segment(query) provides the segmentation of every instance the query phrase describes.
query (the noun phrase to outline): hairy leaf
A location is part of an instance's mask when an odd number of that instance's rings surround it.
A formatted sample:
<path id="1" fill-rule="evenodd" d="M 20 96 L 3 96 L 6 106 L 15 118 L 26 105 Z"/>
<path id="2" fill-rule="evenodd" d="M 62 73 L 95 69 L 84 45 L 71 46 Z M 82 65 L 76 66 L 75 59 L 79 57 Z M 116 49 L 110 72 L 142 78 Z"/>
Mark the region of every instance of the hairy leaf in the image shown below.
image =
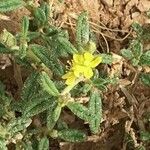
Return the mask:
<path id="1" fill-rule="evenodd" d="M 39 73 L 35 72 L 33 72 L 26 80 L 24 84 L 24 86 L 22 90 L 21 96 L 24 101 L 29 101 L 33 96 L 39 92 L 40 86 L 38 82 Z"/>
<path id="2" fill-rule="evenodd" d="M 25 2 L 22 0 L 1 0 L 0 3 L 0 12 L 5 12 L 14 10 L 21 7 L 25 5 Z"/>
<path id="3" fill-rule="evenodd" d="M 59 94 L 59 92 L 56 87 L 54 83 L 50 78 L 47 73 L 43 72 L 42 72 L 40 76 L 40 81 L 39 81 L 41 86 L 43 89 L 45 91 L 51 95 L 54 96 L 58 96 Z"/>
<path id="4" fill-rule="evenodd" d="M 100 54 L 100 57 L 102 57 L 102 63 L 107 64 L 112 64 L 113 59 L 112 56 L 113 55 L 107 54 Z"/>
<path id="5" fill-rule="evenodd" d="M 45 24 L 46 20 L 46 16 L 44 10 L 41 8 L 36 8 L 34 12 L 35 19 L 37 23 L 38 26 L 41 27 Z"/>
<path id="6" fill-rule="evenodd" d="M 146 65 L 150 66 L 150 51 L 146 51 L 141 57 L 140 62 L 142 65 Z"/>
<path id="7" fill-rule="evenodd" d="M 2 138 L 0 136 L 0 149 L 3 150 L 8 150 L 6 145 L 6 141 Z"/>
<path id="8" fill-rule="evenodd" d="M 67 105 L 68 108 L 77 116 L 82 119 L 86 121 L 90 121 L 89 120 L 91 117 L 91 115 L 89 111 L 86 107 L 79 103 L 75 102 L 69 102 Z"/>
<path id="9" fill-rule="evenodd" d="M 99 129 L 102 117 L 102 105 L 101 98 L 98 92 L 94 91 L 92 91 L 91 94 L 89 102 L 89 110 L 92 116 L 90 121 L 89 122 L 91 131 L 94 133 L 98 133 L 99 131 Z"/>
<path id="10" fill-rule="evenodd" d="M 140 137 L 142 141 L 149 141 L 150 139 L 150 132 L 143 131 L 140 133 Z"/>
<path id="11" fill-rule="evenodd" d="M 133 58 L 134 57 L 132 51 L 128 49 L 122 49 L 121 52 L 122 56 L 128 59 L 129 60 Z"/>
<path id="12" fill-rule="evenodd" d="M 58 131 L 58 137 L 66 141 L 71 142 L 82 142 L 86 140 L 86 135 L 84 133 L 77 130 L 71 129 L 63 129 L 65 130 Z"/>
<path id="13" fill-rule="evenodd" d="M 54 106 L 55 108 L 55 104 L 56 104 L 54 100 L 50 97 L 46 97 L 45 95 L 41 95 L 41 96 L 40 98 L 40 94 L 39 96 L 32 99 L 32 101 L 22 104 L 24 105 L 22 106 L 24 111 L 23 112 L 23 117 L 31 117 L 40 113 L 48 109 L 53 109 Z"/>
<path id="14" fill-rule="evenodd" d="M 79 15 L 77 23 L 76 35 L 76 39 L 77 45 L 82 46 L 80 45 L 86 44 L 89 40 L 89 28 L 88 17 L 86 16 L 88 16 L 87 12 L 83 12 Z"/>
<path id="15" fill-rule="evenodd" d="M 16 118 L 18 119 L 14 119 L 9 122 L 6 128 L 7 128 L 8 131 L 13 135 L 20 131 L 24 130 L 25 129 L 31 124 L 32 120 L 28 118 L 29 119 L 25 118 L 27 119 L 23 118 Z"/>
<path id="16" fill-rule="evenodd" d="M 25 39 L 27 37 L 29 26 L 29 18 L 26 16 L 24 16 L 22 22 L 22 35 Z"/>
<path id="17" fill-rule="evenodd" d="M 52 130 L 54 127 L 56 123 L 60 116 L 61 111 L 61 107 L 58 105 L 53 109 L 48 109 L 47 114 L 47 126 L 49 130 Z"/>
<path id="18" fill-rule="evenodd" d="M 143 74 L 141 74 L 141 80 L 146 86 L 150 86 L 150 73 L 145 74 L 147 73 Z"/>
<path id="19" fill-rule="evenodd" d="M 47 137 L 42 137 L 44 138 L 40 139 L 38 146 L 38 150 L 49 150 L 49 141 Z"/>

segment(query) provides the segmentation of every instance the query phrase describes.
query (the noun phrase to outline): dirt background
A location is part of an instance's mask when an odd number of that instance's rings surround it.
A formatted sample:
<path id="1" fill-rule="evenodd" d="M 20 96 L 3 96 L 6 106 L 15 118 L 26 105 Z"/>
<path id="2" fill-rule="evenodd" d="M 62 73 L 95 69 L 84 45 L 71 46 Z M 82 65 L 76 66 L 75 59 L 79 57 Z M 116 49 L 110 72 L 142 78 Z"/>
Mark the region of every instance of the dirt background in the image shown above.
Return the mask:
<path id="1" fill-rule="evenodd" d="M 97 135 L 89 135 L 87 142 L 75 144 L 53 140 L 51 142 L 51 149 L 55 150 L 114 150 L 129 149 L 125 140 L 125 134 L 128 133 L 133 139 L 133 143 L 134 147 L 144 144 L 147 148 L 149 150 L 150 144 L 148 143 L 143 143 L 139 138 L 139 133 L 142 129 L 144 131 L 150 129 L 150 125 L 145 122 L 145 115 L 150 114 L 150 88 L 143 86 L 136 76 L 136 71 L 127 63 L 121 57 L 117 56 L 119 61 L 113 63 L 111 71 L 119 71 L 121 75 L 120 86 L 110 86 L 108 90 L 104 95 L 103 102 L 103 118 L 101 126 L 101 133 Z M 86 10 L 89 12 L 89 22 L 92 30 L 96 35 L 98 51 L 108 53 L 112 52 L 119 54 L 120 50 L 128 46 L 128 42 L 133 38 L 135 34 L 132 30 L 131 25 L 133 22 L 137 22 L 143 25 L 150 25 L 150 20 L 146 14 L 150 7 L 150 0 L 79 0 L 64 0 L 64 3 L 60 3 L 56 0 L 52 0 L 50 3 L 54 16 L 50 23 L 68 30 L 70 35 L 70 39 L 73 41 L 75 37 L 75 24 L 78 15 L 81 11 Z M 22 85 L 20 82 L 18 74 L 21 75 L 23 82 L 27 75 L 27 72 L 23 70 L 11 60 L 9 55 L 0 55 L 0 78 L 6 85 L 8 90 L 17 98 L 20 89 Z M 29 11 L 24 8 L 0 16 L 0 32 L 5 28 L 14 34 L 20 31 L 20 24 L 22 16 L 26 15 L 30 15 Z M 73 127 L 84 130 L 88 133 L 89 131 L 88 125 L 84 123 L 71 114 L 65 114 L 65 120 Z M 38 7 L 39 0 L 35 0 L 35 3 Z M 147 44 L 148 48 L 150 45 Z"/>

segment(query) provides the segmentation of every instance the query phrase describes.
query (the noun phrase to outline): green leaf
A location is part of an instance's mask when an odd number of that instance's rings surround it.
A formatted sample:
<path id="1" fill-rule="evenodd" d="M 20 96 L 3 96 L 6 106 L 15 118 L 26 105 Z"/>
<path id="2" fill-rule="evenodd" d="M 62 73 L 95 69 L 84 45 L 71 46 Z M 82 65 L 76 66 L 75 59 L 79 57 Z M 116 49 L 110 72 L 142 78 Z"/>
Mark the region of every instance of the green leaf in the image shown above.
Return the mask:
<path id="1" fill-rule="evenodd" d="M 63 51 L 65 51 L 69 54 L 73 54 L 78 52 L 77 51 L 75 47 L 71 44 L 67 38 L 62 37 L 58 37 L 56 40 L 58 50 L 61 49 Z"/>
<path id="2" fill-rule="evenodd" d="M 135 22 L 132 24 L 132 26 L 134 30 L 134 32 L 135 30 L 140 37 L 143 33 L 143 29 L 141 25 Z"/>
<path id="3" fill-rule="evenodd" d="M 6 145 L 6 141 L 4 139 L 0 138 L 0 150 L 8 150 Z"/>
<path id="4" fill-rule="evenodd" d="M 143 141 L 150 141 L 150 132 L 144 131 L 143 130 L 140 134 L 140 139 Z"/>
<path id="5" fill-rule="evenodd" d="M 150 73 L 145 74 L 147 73 L 143 74 L 141 74 L 141 80 L 146 86 L 150 86 Z"/>
<path id="6" fill-rule="evenodd" d="M 87 12 L 83 12 L 79 15 L 77 23 L 76 35 L 76 39 L 77 45 L 81 46 L 82 45 L 86 44 L 89 40 L 89 33 L 90 35 L 89 29 L 88 16 Z"/>
<path id="7" fill-rule="evenodd" d="M 7 128 L 8 132 L 10 132 L 12 136 L 20 131 L 24 130 L 25 129 L 31 124 L 32 120 L 28 118 L 29 119 L 25 118 L 16 118 L 18 119 L 14 119 L 9 122 L 6 128 Z"/>
<path id="8" fill-rule="evenodd" d="M 2 33 L 0 35 L 0 42 L 8 48 L 11 48 L 16 46 L 17 44 L 16 38 L 9 32 L 5 29 L 4 29 Z"/>
<path id="9" fill-rule="evenodd" d="M 33 96 L 39 92 L 40 86 L 38 82 L 39 73 L 35 72 L 33 72 L 26 80 L 24 84 L 24 86 L 22 90 L 21 96 L 22 100 L 27 101 L 29 101 Z"/>
<path id="10" fill-rule="evenodd" d="M 106 92 L 107 88 L 107 85 L 111 83 L 112 82 L 111 79 L 107 78 L 96 78 L 92 80 L 93 86 L 101 90 L 105 90 Z"/>
<path id="11" fill-rule="evenodd" d="M 7 54 L 12 53 L 12 50 L 8 48 L 6 48 L 1 42 L 0 44 L 0 53 L 5 54 L 9 53 Z"/>
<path id="12" fill-rule="evenodd" d="M 128 49 L 122 49 L 121 52 L 122 56 L 130 60 L 131 59 L 134 57 L 132 51 Z"/>
<path id="13" fill-rule="evenodd" d="M 58 75 L 62 76 L 62 74 L 64 74 L 63 66 L 61 62 L 57 59 L 52 57 L 49 52 L 48 49 L 47 49 L 44 47 L 40 45 L 35 44 L 31 44 L 33 45 L 30 45 L 30 49 L 32 50 L 28 51 L 29 56 L 29 60 L 30 59 L 34 60 L 38 62 L 42 62 L 47 67 L 54 71 L 55 74 Z"/>
<path id="14" fill-rule="evenodd" d="M 51 95 L 54 96 L 58 96 L 59 94 L 59 92 L 56 87 L 54 83 L 47 74 L 48 73 L 42 72 L 40 76 L 40 81 L 39 81 L 41 86 L 43 89 L 45 91 Z"/>
<path id="15" fill-rule="evenodd" d="M 47 126 L 49 130 L 52 130 L 54 127 L 60 116 L 61 111 L 61 107 L 58 105 L 57 104 L 56 108 L 52 109 L 48 109 L 47 114 Z"/>
<path id="16" fill-rule="evenodd" d="M 26 16 L 24 16 L 22 22 L 22 35 L 25 39 L 26 38 L 28 34 L 29 24 L 29 18 Z"/>
<path id="17" fill-rule="evenodd" d="M 139 62 L 139 60 L 135 58 L 134 57 L 131 61 L 131 62 L 133 66 L 138 66 Z"/>
<path id="18" fill-rule="evenodd" d="M 142 65 L 146 65 L 150 66 L 150 51 L 146 51 L 141 57 L 140 62 Z"/>
<path id="19" fill-rule="evenodd" d="M 112 55 L 108 54 L 100 54 L 100 55 L 102 58 L 102 63 L 107 64 L 112 64 L 112 60 L 113 61 Z"/>
<path id="20" fill-rule="evenodd" d="M 0 3 L 0 12 L 5 12 L 14 10 L 21 7 L 25 5 L 25 2 L 22 0 L 1 0 Z"/>
<path id="21" fill-rule="evenodd" d="M 86 135 L 84 133 L 77 130 L 71 129 L 63 129 L 65 130 L 58 131 L 58 137 L 66 141 L 71 142 L 82 142 L 86 140 Z"/>
<path id="22" fill-rule="evenodd" d="M 133 53 L 134 57 L 135 58 L 139 60 L 141 56 L 143 53 L 143 44 L 138 40 L 133 40 L 131 44 L 131 49 Z"/>
<path id="23" fill-rule="evenodd" d="M 46 16 L 44 10 L 43 10 L 40 8 L 36 8 L 34 12 L 35 19 L 39 27 L 45 26 L 44 25 L 46 21 Z"/>
<path id="24" fill-rule="evenodd" d="M 40 139 L 38 146 L 38 150 L 49 150 L 49 141 L 47 137 L 42 137 L 44 138 Z"/>
<path id="25" fill-rule="evenodd" d="M 99 129 L 102 117 L 102 105 L 101 98 L 98 92 L 94 91 L 92 91 L 91 94 L 89 102 L 89 110 L 92 116 L 90 122 L 89 120 L 90 128 L 91 130 L 94 134 L 99 132 Z"/>
<path id="26" fill-rule="evenodd" d="M 90 121 L 89 120 L 91 117 L 91 115 L 89 111 L 86 107 L 79 103 L 75 102 L 69 102 L 67 105 L 68 108 L 77 116 L 82 119 L 86 121 Z"/>
<path id="27" fill-rule="evenodd" d="M 43 93 L 44 94 L 40 94 L 36 97 L 33 97 L 31 101 L 29 102 L 24 103 L 22 104 L 23 106 L 22 105 L 23 113 L 23 117 L 28 118 L 26 117 L 31 117 L 40 113 L 48 109 L 53 109 L 54 106 L 55 108 L 56 103 L 52 97 L 48 97 L 46 94 L 46 92 L 45 94 Z"/>
<path id="28" fill-rule="evenodd" d="M 48 3 L 44 2 L 43 1 L 41 8 L 45 13 L 46 20 L 47 24 L 50 16 L 50 5 Z"/>

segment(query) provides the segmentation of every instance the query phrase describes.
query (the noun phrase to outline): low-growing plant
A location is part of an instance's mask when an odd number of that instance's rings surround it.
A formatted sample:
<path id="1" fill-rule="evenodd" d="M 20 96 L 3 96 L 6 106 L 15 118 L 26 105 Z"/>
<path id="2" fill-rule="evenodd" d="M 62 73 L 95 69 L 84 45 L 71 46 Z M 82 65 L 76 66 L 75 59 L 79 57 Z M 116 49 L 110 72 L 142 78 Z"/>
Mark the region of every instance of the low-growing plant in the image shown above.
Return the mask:
<path id="1" fill-rule="evenodd" d="M 101 77 L 100 72 L 96 67 L 102 64 L 111 64 L 112 56 L 108 54 L 101 54 L 96 52 L 96 44 L 91 38 L 87 12 L 81 13 L 77 21 L 76 44 L 74 45 L 69 41 L 69 37 L 67 31 L 57 28 L 51 24 L 50 9 L 49 4 L 43 1 L 39 7 L 35 7 L 31 1 L 15 0 L 0 1 L 0 12 L 12 11 L 23 6 L 29 9 L 32 17 L 24 16 L 22 20 L 21 31 L 15 35 L 4 29 L 0 36 L 0 53 L 5 54 L 10 54 L 16 63 L 29 70 L 31 70 L 31 73 L 26 80 L 22 89 L 20 100 L 16 101 L 4 89 L 2 82 L 0 86 L 0 96 L 1 102 L 0 107 L 1 111 L 0 136 L 0 149 L 7 149 L 7 145 L 11 143 L 15 143 L 17 149 L 36 149 L 43 150 L 49 149 L 49 138 L 57 138 L 72 142 L 80 142 L 86 140 L 86 134 L 81 131 L 74 129 L 70 129 L 68 126 L 60 117 L 62 111 L 68 109 L 75 115 L 89 124 L 89 126 L 91 133 L 96 134 L 100 132 L 100 125 L 102 118 L 102 91 L 107 89 L 107 85 L 113 82 L 113 79 L 109 78 L 106 74 Z M 40 127 L 35 127 L 32 123 L 33 117 L 40 117 L 41 119 Z M 84 95 L 90 100 L 85 105 L 76 100 Z"/>
<path id="2" fill-rule="evenodd" d="M 10 59 L 23 68 L 30 71 L 25 80 L 18 100 L 15 100 L 11 94 L 5 91 L 5 87 L 1 81 L 0 84 L 0 149 L 7 150 L 9 145 L 13 143 L 15 146 L 16 150 L 24 149 L 25 150 L 48 150 L 50 146 L 50 138 L 59 139 L 70 142 L 81 142 L 87 140 L 87 133 L 76 129 L 72 129 L 64 120 L 62 112 L 66 111 L 88 123 L 91 134 L 98 134 L 101 132 L 100 127 L 102 121 L 103 109 L 102 103 L 103 95 L 103 91 L 106 91 L 108 85 L 116 83 L 116 77 L 110 77 L 108 73 L 104 68 L 105 65 L 111 65 L 113 58 L 111 54 L 100 53 L 97 49 L 96 44 L 91 35 L 87 12 L 82 12 L 77 19 L 76 30 L 76 37 L 75 41 L 70 42 L 68 32 L 53 25 L 52 22 L 52 11 L 48 2 L 42 1 L 39 6 L 34 6 L 34 2 L 31 0 L 0 0 L 0 13 L 4 13 L 21 7 L 25 7 L 31 12 L 30 16 L 25 16 L 22 18 L 21 31 L 14 35 L 5 29 L 3 31 L 0 35 L 0 54 L 12 54 Z M 131 42 L 128 48 L 121 51 L 121 54 L 137 69 L 143 83 L 150 87 L 150 73 L 143 71 L 146 67 L 150 65 L 150 51 L 143 48 L 143 41 L 149 36 L 145 36 L 145 30 L 138 24 L 134 24 L 133 27 L 137 33 L 137 37 L 133 40 Z M 145 140 L 149 139 L 149 134 L 146 132 L 141 132 L 141 138 Z M 84 104 L 80 99 L 84 96 L 87 100 Z M 39 123 L 37 124 L 33 123 L 36 118 Z"/>

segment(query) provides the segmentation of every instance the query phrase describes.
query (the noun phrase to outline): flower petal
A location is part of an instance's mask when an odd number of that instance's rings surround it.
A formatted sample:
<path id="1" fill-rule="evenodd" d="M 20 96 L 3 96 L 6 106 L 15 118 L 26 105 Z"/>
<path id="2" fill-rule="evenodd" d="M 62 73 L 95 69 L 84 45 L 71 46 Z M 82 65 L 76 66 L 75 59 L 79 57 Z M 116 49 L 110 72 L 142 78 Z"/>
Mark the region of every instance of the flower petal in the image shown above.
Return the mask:
<path id="1" fill-rule="evenodd" d="M 73 60 L 75 63 L 82 64 L 84 60 L 83 55 L 75 54 L 73 56 Z"/>
<path id="2" fill-rule="evenodd" d="M 91 53 L 87 52 L 85 52 L 84 55 L 84 61 L 86 61 L 91 62 L 94 58 L 94 57 Z"/>
<path id="3" fill-rule="evenodd" d="M 90 64 L 90 67 L 94 68 L 99 65 L 102 61 L 102 57 L 98 56 L 100 57 L 96 57 Z"/>
<path id="4" fill-rule="evenodd" d="M 74 73 L 70 71 L 61 77 L 63 78 L 61 79 L 67 79 L 74 75 Z"/>
<path id="5" fill-rule="evenodd" d="M 84 70 L 84 74 L 85 78 L 89 79 L 93 76 L 93 72 L 91 68 L 89 67 L 85 69 Z"/>
<path id="6" fill-rule="evenodd" d="M 85 67 L 80 65 L 74 65 L 76 66 L 72 66 L 74 67 L 72 68 L 75 76 L 78 77 L 83 73 Z"/>
<path id="7" fill-rule="evenodd" d="M 71 76 L 71 77 L 67 79 L 65 83 L 68 85 L 70 85 L 74 84 L 74 83 L 76 79 L 76 77 L 75 76 Z"/>

